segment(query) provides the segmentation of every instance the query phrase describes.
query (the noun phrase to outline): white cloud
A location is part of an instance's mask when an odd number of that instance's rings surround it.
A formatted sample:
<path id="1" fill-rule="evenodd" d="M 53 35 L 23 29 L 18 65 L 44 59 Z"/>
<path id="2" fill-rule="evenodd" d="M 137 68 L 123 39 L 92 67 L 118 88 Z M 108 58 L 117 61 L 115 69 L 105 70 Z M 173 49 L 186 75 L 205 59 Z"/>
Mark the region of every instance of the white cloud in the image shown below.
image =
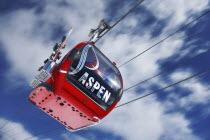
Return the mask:
<path id="1" fill-rule="evenodd" d="M 81 136 L 71 133 L 64 133 L 63 135 L 62 133 L 62 138 L 63 136 L 64 140 L 70 140 L 68 139 L 75 140 L 87 140 L 90 138 L 87 139 Z"/>
<path id="2" fill-rule="evenodd" d="M 43 61 L 50 55 L 52 51 L 52 47 L 55 42 L 50 40 L 50 38 L 53 33 L 53 24 L 56 24 L 62 26 L 67 30 L 72 26 L 73 26 L 75 30 L 69 40 L 70 43 L 74 45 L 80 41 L 83 41 L 88 38 L 88 33 L 91 28 L 91 25 L 96 27 L 97 24 L 101 17 L 103 17 L 103 2 L 96 0 L 95 1 L 96 6 L 94 7 L 93 3 L 85 1 L 81 1 L 79 2 L 75 0 L 70 2 L 73 8 L 74 9 L 64 6 L 58 6 L 57 1 L 48 3 L 43 11 L 45 11 L 41 14 L 36 14 L 35 9 L 25 9 L 19 10 L 9 14 L 5 15 L 1 18 L 1 26 L 0 28 L 1 32 L 0 36 L 0 40 L 3 44 L 3 48 L 7 51 L 7 57 L 12 64 L 13 67 L 12 72 L 25 76 L 29 82 L 35 74 L 34 74 L 39 66 L 41 66 Z M 72 48 L 71 46 L 66 49 Z M 62 37 L 58 37 L 59 39 Z M 67 52 L 68 50 L 64 51 Z"/>
<path id="3" fill-rule="evenodd" d="M 162 0 L 161 2 L 159 1 L 154 1 L 151 3 L 147 5 L 148 9 L 152 9 L 151 11 L 157 18 L 161 19 L 170 18 L 169 25 L 170 25 L 168 29 L 172 28 L 173 29 L 178 25 L 182 24 L 188 20 L 188 21 L 191 19 L 188 19 L 189 17 L 202 11 L 205 9 L 209 8 L 208 3 L 210 2 L 207 0 L 192 0 L 189 2 L 190 1 L 178 0 Z"/>
<path id="4" fill-rule="evenodd" d="M 161 111 L 162 109 L 159 103 L 155 102 L 152 102 L 155 100 L 151 99 L 148 99 L 150 100 L 143 100 L 139 102 L 134 103 L 127 106 L 121 107 L 116 109 L 106 118 L 103 121 L 98 127 L 101 131 L 114 132 L 115 135 L 118 135 L 126 139 L 130 139 L 134 140 L 141 139 L 146 139 L 153 140 L 158 139 L 161 133 L 163 133 L 163 129 L 161 123 L 161 121 L 159 121 L 161 115 Z"/>
<path id="5" fill-rule="evenodd" d="M 33 135 L 28 132 L 24 127 L 23 125 L 19 123 L 13 122 L 10 121 L 5 127 L 1 129 L 0 136 L 1 136 L 0 138 L 3 140 L 9 140 L 7 139 L 13 140 L 13 139 L 17 140 L 21 140 L 32 137 Z M 0 124 L 4 124 L 9 121 L 1 118 L 0 119 Z M 38 138 L 36 137 L 32 138 L 35 140 L 38 140 Z"/>
<path id="6" fill-rule="evenodd" d="M 177 113 L 173 113 L 171 114 L 166 114 L 161 118 L 163 123 L 164 131 L 164 132 L 161 137 L 162 140 L 187 140 L 185 139 L 194 140 L 199 140 L 199 138 L 194 135 L 193 134 L 192 130 L 189 128 L 190 122 L 185 119 L 182 114 Z"/>
<path id="7" fill-rule="evenodd" d="M 210 86 L 204 83 L 203 83 L 197 79 L 193 78 L 195 79 L 192 79 L 179 85 L 179 88 L 182 88 L 184 90 L 188 90 L 192 93 L 180 99 L 177 99 L 178 102 L 180 106 L 187 108 L 185 109 L 190 109 L 194 106 L 192 105 L 201 104 L 207 104 L 210 98 L 209 91 L 210 93 Z M 182 79 L 186 78 L 194 74 L 188 70 L 184 70 L 186 71 L 177 71 L 171 75 L 171 79 L 174 81 L 178 81 Z M 174 98 L 176 98 L 175 96 Z"/>
<path id="8" fill-rule="evenodd" d="M 97 128 L 102 131 L 113 133 L 118 136 L 120 136 L 126 139 L 138 140 L 141 139 L 156 140 L 160 139 L 169 140 L 167 139 L 174 140 L 184 140 L 185 138 L 189 138 L 192 140 L 199 140 L 191 131 L 189 127 L 190 122 L 185 118 L 183 114 L 177 113 L 165 114 L 165 110 L 167 109 L 167 105 L 159 103 L 154 98 L 150 97 L 123 107 L 117 108 L 106 118 L 102 122 Z"/>

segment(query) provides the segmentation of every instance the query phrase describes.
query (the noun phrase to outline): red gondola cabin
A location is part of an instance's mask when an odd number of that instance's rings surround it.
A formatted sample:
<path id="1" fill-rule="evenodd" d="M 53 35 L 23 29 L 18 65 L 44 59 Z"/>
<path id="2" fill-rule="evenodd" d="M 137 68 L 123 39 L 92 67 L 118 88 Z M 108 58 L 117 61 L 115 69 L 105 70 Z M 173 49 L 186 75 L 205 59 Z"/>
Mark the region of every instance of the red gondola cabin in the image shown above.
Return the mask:
<path id="1" fill-rule="evenodd" d="M 72 49 L 69 53 L 65 55 L 61 62 L 57 64 L 53 61 L 49 60 L 36 78 L 36 79 L 32 81 L 31 86 L 36 87 L 31 93 L 29 97 L 30 101 L 36 105 L 45 112 L 57 120 L 68 128 L 68 129 L 73 131 L 78 130 L 95 125 L 103 118 L 114 108 L 121 98 L 122 94 L 123 84 L 122 78 L 120 72 L 116 66 L 99 50 L 95 47 L 94 42 L 82 42 Z"/>

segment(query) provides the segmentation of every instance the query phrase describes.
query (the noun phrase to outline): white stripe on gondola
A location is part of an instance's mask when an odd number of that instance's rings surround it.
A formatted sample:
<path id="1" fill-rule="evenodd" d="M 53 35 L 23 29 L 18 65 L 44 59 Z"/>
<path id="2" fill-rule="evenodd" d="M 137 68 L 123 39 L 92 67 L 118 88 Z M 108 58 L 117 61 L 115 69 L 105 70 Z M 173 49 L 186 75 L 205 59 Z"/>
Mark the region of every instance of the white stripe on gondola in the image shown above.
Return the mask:
<path id="1" fill-rule="evenodd" d="M 86 66 L 86 68 L 91 69 L 89 70 L 94 70 L 98 69 L 99 65 L 99 61 L 94 49 L 92 46 L 92 45 L 89 44 L 85 46 L 82 52 L 82 53 L 79 63 L 76 68 L 76 69 L 71 72 L 68 72 L 68 74 L 72 75 L 78 73 L 80 70 L 81 72 L 81 70 L 84 66 L 86 61 L 88 52 L 90 48 L 92 48 L 94 53 L 96 57 L 96 62 L 97 60 L 96 66 L 92 68 Z"/>
<path id="2" fill-rule="evenodd" d="M 68 72 L 60 69 L 59 72 L 67 74 L 66 73 Z"/>

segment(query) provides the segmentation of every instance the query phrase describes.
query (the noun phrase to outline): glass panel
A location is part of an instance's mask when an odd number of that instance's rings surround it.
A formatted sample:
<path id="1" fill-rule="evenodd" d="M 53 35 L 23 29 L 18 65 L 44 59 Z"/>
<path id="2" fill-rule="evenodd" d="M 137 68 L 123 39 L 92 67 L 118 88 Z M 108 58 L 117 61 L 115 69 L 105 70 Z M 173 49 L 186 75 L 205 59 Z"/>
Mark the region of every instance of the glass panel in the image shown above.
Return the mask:
<path id="1" fill-rule="evenodd" d="M 120 94 L 122 87 L 121 75 L 119 71 L 97 48 L 91 44 L 86 44 L 79 50 L 79 54 L 77 54 L 78 56 L 74 58 L 73 62 L 68 72 L 67 76 L 67 80 L 73 84 L 74 85 L 95 102 L 104 109 L 107 110 L 117 99 L 119 94 Z"/>
<path id="2" fill-rule="evenodd" d="M 88 51 L 88 52 L 85 64 L 86 67 L 92 68 L 96 67 L 97 63 L 96 55 L 95 54 L 92 48 L 91 47 Z"/>

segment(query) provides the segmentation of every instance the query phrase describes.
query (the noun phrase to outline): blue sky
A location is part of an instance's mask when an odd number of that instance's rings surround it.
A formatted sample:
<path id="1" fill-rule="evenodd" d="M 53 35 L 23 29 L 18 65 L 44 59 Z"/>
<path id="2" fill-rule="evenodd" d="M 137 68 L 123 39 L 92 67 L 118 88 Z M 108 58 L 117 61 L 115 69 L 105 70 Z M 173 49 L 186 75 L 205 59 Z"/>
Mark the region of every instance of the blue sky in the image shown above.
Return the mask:
<path id="1" fill-rule="evenodd" d="M 63 55 L 80 42 L 88 40 L 88 34 L 90 29 L 96 27 L 101 18 L 105 18 L 111 25 L 130 8 L 137 0 L 132 1 L 124 0 L 110 0 L 106 1 L 98 0 L 88 1 L 84 0 L 36 1 L 32 0 L 24 1 L 10 1 L 2 0 L 0 3 L 0 54 L 1 58 L 0 65 L 0 86 L 1 90 L 0 107 L 0 128 L 7 122 L 10 121 L 4 128 L 0 130 L 0 139 L 5 140 L 22 140 L 28 138 L 47 140 L 95 140 L 99 139 L 104 140 L 110 139 L 115 140 L 184 140 L 188 139 L 193 140 L 208 140 L 210 137 L 209 128 L 210 130 L 210 86 L 209 81 L 210 73 L 205 74 L 133 103 L 113 110 L 98 126 L 85 130 L 73 133 L 69 132 L 60 124 L 33 105 L 27 99 L 32 89 L 29 85 L 29 83 L 37 73 L 37 68 L 42 64 L 43 60 L 51 54 L 52 48 L 55 42 L 59 41 L 63 34 L 73 25 L 74 31 L 67 43 L 67 48 L 63 51 Z M 125 88 L 144 80 L 158 73 L 163 73 L 153 79 L 125 92 L 120 104 L 183 79 L 203 70 L 209 69 L 210 60 L 210 52 L 203 53 L 210 48 L 210 39 L 209 35 L 210 27 L 210 13 L 208 14 L 178 33 L 126 65 L 120 68 L 124 79 Z M 208 0 L 192 0 L 189 2 L 182 0 L 155 0 L 151 1 L 146 1 L 102 39 L 97 44 L 98 48 L 106 55 L 119 66 L 128 60 L 156 43 L 206 11 L 210 8 L 210 4 Z M 37 136 L 39 133 L 59 128 L 52 132 Z"/>

